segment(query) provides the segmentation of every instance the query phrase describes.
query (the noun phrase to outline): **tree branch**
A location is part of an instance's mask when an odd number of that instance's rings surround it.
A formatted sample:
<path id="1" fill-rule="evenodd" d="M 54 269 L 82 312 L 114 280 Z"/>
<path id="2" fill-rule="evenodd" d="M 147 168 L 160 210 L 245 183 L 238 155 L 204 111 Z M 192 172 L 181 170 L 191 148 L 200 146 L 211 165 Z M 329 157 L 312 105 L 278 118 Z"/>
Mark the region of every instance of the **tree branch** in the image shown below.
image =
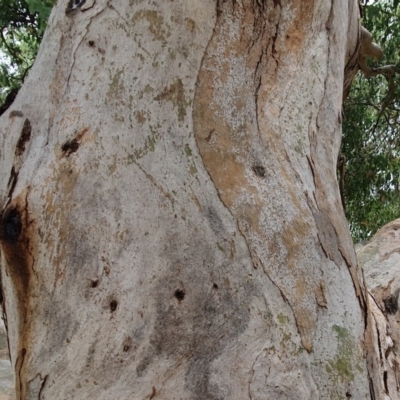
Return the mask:
<path id="1" fill-rule="evenodd" d="M 395 74 L 400 72 L 400 67 L 393 65 L 388 65 L 375 68 L 369 66 L 367 62 L 368 58 L 378 59 L 382 57 L 383 53 L 381 48 L 374 42 L 371 33 L 363 27 L 361 25 L 361 44 L 358 64 L 359 62 L 359 67 L 363 74 L 367 79 L 380 75 L 384 75 L 388 83 L 388 93 L 381 107 L 377 122 L 378 123 L 380 117 L 387 107 L 392 101 L 394 99 L 396 86 L 394 82 Z"/>

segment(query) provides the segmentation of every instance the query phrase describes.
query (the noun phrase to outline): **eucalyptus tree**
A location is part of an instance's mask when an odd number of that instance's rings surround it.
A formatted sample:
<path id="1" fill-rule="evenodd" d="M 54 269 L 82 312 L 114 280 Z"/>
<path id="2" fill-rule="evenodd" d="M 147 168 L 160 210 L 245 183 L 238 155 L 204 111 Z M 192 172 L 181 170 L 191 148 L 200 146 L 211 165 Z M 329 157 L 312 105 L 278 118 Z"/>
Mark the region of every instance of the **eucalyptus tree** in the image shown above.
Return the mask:
<path id="1" fill-rule="evenodd" d="M 387 391 L 374 340 L 375 327 L 341 202 L 335 170 L 341 141 L 342 99 L 373 45 L 370 35 L 360 36 L 359 3 L 353 0 L 279 1 L 165 0 L 120 2 L 111 0 L 59 1 L 53 10 L 36 61 L 16 99 L 0 118 L 1 278 L 11 357 L 15 371 L 17 399 L 294 399 L 383 398 Z"/>

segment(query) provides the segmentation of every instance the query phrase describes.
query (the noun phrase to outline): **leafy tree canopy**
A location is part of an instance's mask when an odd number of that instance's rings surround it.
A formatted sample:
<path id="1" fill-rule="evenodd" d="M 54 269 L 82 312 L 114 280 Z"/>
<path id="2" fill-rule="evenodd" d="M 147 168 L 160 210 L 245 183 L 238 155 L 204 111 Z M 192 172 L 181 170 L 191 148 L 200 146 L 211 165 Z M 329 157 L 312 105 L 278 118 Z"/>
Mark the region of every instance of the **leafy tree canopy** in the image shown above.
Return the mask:
<path id="1" fill-rule="evenodd" d="M 0 105 L 4 102 L 7 95 L 14 89 L 19 89 L 27 72 L 32 65 L 36 56 L 37 52 L 50 12 L 55 0 L 0 0 L 0 93 Z"/>
<path id="2" fill-rule="evenodd" d="M 368 79 L 359 73 L 352 85 L 351 92 L 344 105 L 343 138 L 341 153 L 338 164 L 340 183 L 343 191 L 346 213 L 354 240 L 358 241 L 367 239 L 386 223 L 400 217 L 400 132 L 399 75 L 395 74 L 391 79 L 383 75 Z M 400 42 L 400 0 L 382 0 L 380 1 L 369 1 L 363 8 L 363 18 L 362 23 L 372 34 L 375 40 L 382 48 L 384 52 L 383 58 L 371 66 L 394 64 L 399 62 Z"/>

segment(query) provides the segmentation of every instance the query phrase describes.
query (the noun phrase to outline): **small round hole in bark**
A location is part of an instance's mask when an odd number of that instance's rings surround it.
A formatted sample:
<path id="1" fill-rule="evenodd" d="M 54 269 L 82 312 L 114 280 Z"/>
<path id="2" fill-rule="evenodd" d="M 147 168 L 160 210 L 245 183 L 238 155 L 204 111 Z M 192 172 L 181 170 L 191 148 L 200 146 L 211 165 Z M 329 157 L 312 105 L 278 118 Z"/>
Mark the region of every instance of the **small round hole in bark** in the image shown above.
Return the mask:
<path id="1" fill-rule="evenodd" d="M 98 281 L 96 278 L 95 280 L 91 280 L 90 285 L 91 288 L 96 288 L 98 285 Z"/>
<path id="2" fill-rule="evenodd" d="M 217 290 L 218 289 L 218 285 L 215 283 L 213 283 L 213 288 Z"/>
<path id="3" fill-rule="evenodd" d="M 253 172 L 258 176 L 263 177 L 265 177 L 266 173 L 265 167 L 264 167 L 260 165 L 254 165 L 252 168 Z"/>
<path id="4" fill-rule="evenodd" d="M 125 337 L 123 344 L 123 352 L 129 352 L 131 348 L 132 344 L 132 340 L 131 337 L 127 336 L 129 337 Z"/>
<path id="5" fill-rule="evenodd" d="M 63 153 L 68 157 L 71 154 L 77 151 L 79 147 L 79 144 L 77 140 L 75 139 L 71 139 L 73 140 L 68 141 L 63 144 L 61 148 Z"/>
<path id="6" fill-rule="evenodd" d="M 389 296 L 384 299 L 383 300 L 385 307 L 386 311 L 390 314 L 396 314 L 396 313 L 398 310 L 398 299 L 399 293 L 397 290 L 397 292 Z"/>
<path id="7" fill-rule="evenodd" d="M 93 47 L 95 44 L 96 43 L 92 40 L 88 40 L 90 41 L 88 43 L 90 47 Z"/>
<path id="8" fill-rule="evenodd" d="M 118 303 L 116 300 L 111 300 L 109 305 L 111 313 L 112 312 L 113 312 L 117 309 Z"/>
<path id="9" fill-rule="evenodd" d="M 174 294 L 175 297 L 180 301 L 182 301 L 183 300 L 185 296 L 185 292 L 181 289 L 177 289 Z"/>

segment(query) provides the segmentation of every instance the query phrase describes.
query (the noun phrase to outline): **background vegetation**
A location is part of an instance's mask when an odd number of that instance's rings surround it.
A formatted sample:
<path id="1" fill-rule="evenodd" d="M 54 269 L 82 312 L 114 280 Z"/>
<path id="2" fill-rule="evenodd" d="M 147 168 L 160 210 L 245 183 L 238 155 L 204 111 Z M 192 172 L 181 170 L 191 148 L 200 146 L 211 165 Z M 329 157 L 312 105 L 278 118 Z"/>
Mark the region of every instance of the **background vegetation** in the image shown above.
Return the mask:
<path id="1" fill-rule="evenodd" d="M 399 94 L 400 94 L 399 76 L 395 77 L 395 90 L 388 99 L 388 84 L 385 77 L 380 76 L 370 79 L 366 79 L 359 73 L 352 86 L 350 94 L 344 106 L 342 154 L 339 158 L 339 170 L 344 167 L 344 175 L 340 170 L 338 175 L 343 187 L 346 214 L 353 238 L 356 242 L 367 239 L 386 223 L 400 217 L 400 136 L 399 132 L 400 114 Z M 363 13 L 362 24 L 373 34 L 374 40 L 383 48 L 384 54 L 378 65 L 396 64 L 399 60 L 400 42 L 400 19 L 399 0 L 382 0 L 380 1 L 370 1 L 362 7 Z"/>
<path id="2" fill-rule="evenodd" d="M 400 93 L 399 77 L 395 78 L 395 90 L 388 99 L 388 84 L 383 76 L 367 80 L 359 73 L 353 84 L 351 92 L 344 105 L 343 116 L 343 141 L 338 163 L 338 176 L 345 208 L 353 238 L 356 242 L 367 239 L 386 223 L 400 217 L 400 137 L 399 133 L 400 115 L 399 97 Z M 0 0 L 0 115 L 11 103 L 34 61 L 50 12 L 55 0 Z M 400 40 L 400 0 L 367 0 L 362 4 L 363 24 L 373 35 L 384 51 L 384 58 L 379 61 L 379 65 L 391 64 L 399 62 Z"/>
<path id="3" fill-rule="evenodd" d="M 55 0 L 0 0 L 0 104 L 4 103 L 7 95 L 14 93 L 20 88 L 29 69 L 32 65 L 36 56 L 46 25 L 48 17 Z"/>

